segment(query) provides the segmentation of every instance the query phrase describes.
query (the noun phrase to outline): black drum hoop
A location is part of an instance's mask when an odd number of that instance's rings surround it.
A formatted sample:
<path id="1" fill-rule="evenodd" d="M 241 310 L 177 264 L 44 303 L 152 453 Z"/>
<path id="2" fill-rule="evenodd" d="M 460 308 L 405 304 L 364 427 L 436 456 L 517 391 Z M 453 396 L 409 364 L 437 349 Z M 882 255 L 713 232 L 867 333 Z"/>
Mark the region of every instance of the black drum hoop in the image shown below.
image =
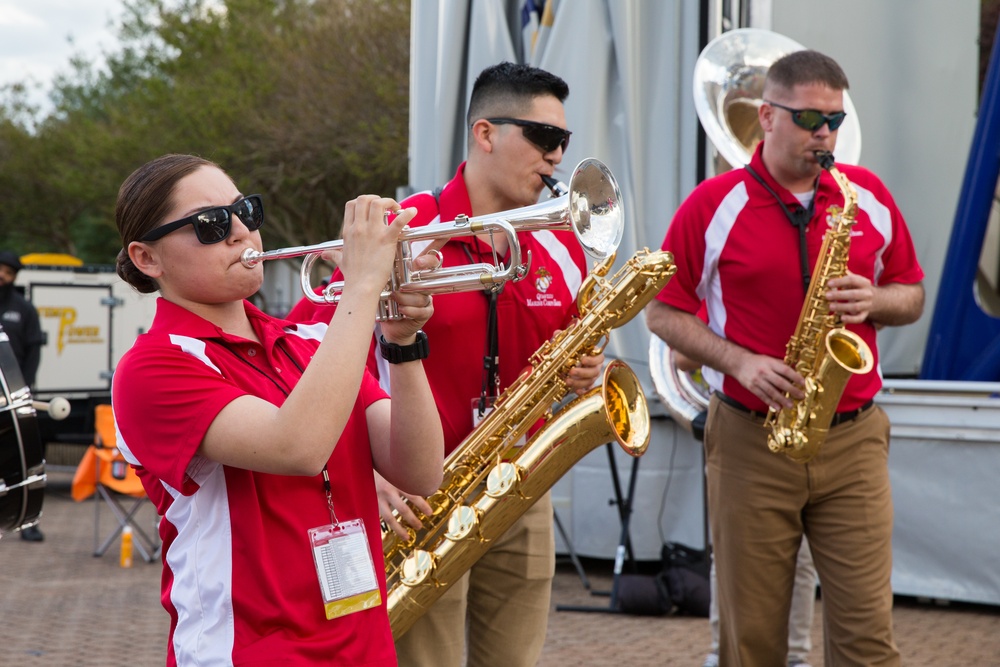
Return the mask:
<path id="1" fill-rule="evenodd" d="M 29 387 L 25 383 L 6 334 L 0 326 L 0 424 L 0 538 L 6 533 L 23 529 L 37 524 L 40 517 L 47 478 L 45 470 L 44 451 L 40 439 L 37 417 Z"/>

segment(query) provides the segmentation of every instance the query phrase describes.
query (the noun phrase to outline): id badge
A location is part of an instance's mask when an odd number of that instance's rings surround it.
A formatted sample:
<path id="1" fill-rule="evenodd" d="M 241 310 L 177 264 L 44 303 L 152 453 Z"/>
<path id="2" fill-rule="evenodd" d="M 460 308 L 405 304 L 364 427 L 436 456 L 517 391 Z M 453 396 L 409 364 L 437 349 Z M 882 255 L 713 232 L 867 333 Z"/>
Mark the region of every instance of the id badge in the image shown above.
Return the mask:
<path id="1" fill-rule="evenodd" d="M 480 412 L 480 406 L 481 398 L 475 398 L 471 400 L 472 410 L 472 420 L 473 428 L 477 427 L 481 422 L 493 410 L 496 397 L 487 397 L 485 400 L 485 406 L 482 412 Z"/>
<path id="2" fill-rule="evenodd" d="M 362 519 L 352 521 L 318 527 L 308 530 L 311 547 L 328 620 L 381 605 L 381 597 L 372 557 Z"/>
<path id="3" fill-rule="evenodd" d="M 480 402 L 479 398 L 472 399 L 472 416 L 473 428 L 479 427 L 479 424 L 493 411 L 496 400 L 495 396 L 486 398 L 486 407 L 481 414 L 479 408 Z M 519 448 L 526 444 L 526 437 L 523 436 L 511 446 Z"/>

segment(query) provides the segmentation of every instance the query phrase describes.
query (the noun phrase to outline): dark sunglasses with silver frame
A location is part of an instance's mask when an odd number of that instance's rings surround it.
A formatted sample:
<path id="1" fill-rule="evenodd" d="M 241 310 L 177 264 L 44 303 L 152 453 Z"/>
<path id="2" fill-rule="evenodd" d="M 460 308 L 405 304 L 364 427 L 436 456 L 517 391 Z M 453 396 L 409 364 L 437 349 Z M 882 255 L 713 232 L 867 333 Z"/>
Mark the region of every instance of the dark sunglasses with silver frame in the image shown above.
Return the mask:
<path id="1" fill-rule="evenodd" d="M 550 152 L 561 146 L 564 154 L 566 152 L 572 132 L 559 127 L 528 120 L 504 117 L 497 117 L 484 119 L 493 124 L 511 124 L 521 127 L 523 135 L 526 139 L 540 148 L 546 153 Z"/>
<path id="2" fill-rule="evenodd" d="M 815 109 L 796 109 L 776 103 L 764 100 L 765 103 L 778 108 L 783 109 L 791 113 L 793 122 L 798 126 L 811 132 L 818 130 L 824 124 L 828 124 L 830 131 L 836 131 L 841 125 L 846 117 L 847 113 L 843 111 L 827 115 Z"/>
<path id="3" fill-rule="evenodd" d="M 237 216 L 250 232 L 260 228 L 264 221 L 264 217 L 261 194 L 254 194 L 242 198 L 228 206 L 213 207 L 176 221 L 165 224 L 153 229 L 140 239 L 141 242 L 150 242 L 158 240 L 168 234 L 189 224 L 193 226 L 199 242 L 203 244 L 212 244 L 223 241 L 230 235 L 233 215 Z"/>

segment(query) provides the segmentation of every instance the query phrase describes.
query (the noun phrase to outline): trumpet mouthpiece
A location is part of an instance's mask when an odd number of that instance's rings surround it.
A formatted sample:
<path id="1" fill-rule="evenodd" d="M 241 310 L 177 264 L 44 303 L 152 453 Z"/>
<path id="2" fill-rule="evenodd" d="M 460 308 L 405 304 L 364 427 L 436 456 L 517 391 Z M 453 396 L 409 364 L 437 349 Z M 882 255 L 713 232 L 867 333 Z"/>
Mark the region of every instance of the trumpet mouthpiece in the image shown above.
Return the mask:
<path id="1" fill-rule="evenodd" d="M 247 268 L 254 268 L 259 263 L 262 253 L 256 251 L 251 248 L 247 248 L 241 255 L 241 263 Z"/>
<path id="2" fill-rule="evenodd" d="M 543 182 L 551 191 L 553 197 L 558 197 L 568 193 L 568 188 L 562 183 L 550 176 L 544 175 L 540 175 Z"/>

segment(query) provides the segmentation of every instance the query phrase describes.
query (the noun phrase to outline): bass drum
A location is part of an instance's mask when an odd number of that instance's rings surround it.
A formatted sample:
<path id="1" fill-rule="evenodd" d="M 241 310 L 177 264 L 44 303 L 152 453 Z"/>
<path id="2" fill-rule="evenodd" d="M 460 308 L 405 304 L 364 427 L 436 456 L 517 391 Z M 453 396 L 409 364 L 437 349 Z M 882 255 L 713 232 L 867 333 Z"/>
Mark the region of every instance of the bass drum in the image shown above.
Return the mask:
<path id="1" fill-rule="evenodd" d="M 41 514 L 46 477 L 44 457 L 38 429 L 37 414 L 33 406 L 30 391 L 25 383 L 6 334 L 0 326 L 0 411 L 0 536 L 37 524 Z"/>

